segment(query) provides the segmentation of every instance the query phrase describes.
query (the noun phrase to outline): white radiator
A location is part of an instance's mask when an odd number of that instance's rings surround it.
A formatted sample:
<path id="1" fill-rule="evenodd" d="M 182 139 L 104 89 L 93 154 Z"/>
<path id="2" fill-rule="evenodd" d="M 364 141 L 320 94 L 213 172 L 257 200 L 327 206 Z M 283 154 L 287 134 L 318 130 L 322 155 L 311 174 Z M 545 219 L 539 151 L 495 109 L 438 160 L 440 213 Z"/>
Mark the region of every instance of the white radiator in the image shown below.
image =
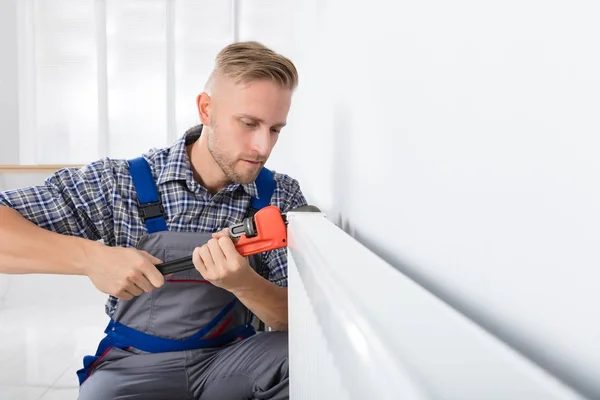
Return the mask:
<path id="1" fill-rule="evenodd" d="M 289 213 L 289 306 L 291 399 L 337 399 L 461 399 L 511 399 L 583 399 L 580 395 L 406 277 L 366 248 L 331 222 L 321 213 Z"/>

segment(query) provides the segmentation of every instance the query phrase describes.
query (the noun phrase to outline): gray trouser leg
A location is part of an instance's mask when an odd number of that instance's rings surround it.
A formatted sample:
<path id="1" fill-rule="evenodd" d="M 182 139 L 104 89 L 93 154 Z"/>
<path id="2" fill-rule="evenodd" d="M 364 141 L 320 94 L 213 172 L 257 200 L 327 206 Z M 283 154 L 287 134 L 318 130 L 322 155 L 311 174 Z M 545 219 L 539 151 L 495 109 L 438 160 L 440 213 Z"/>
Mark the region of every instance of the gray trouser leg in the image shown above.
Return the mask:
<path id="1" fill-rule="evenodd" d="M 98 364 L 80 388 L 78 400 L 161 400 L 168 399 L 185 400 L 189 399 L 184 353 L 135 354 L 112 348 Z"/>
<path id="2" fill-rule="evenodd" d="M 257 334 L 235 345 L 221 350 L 209 360 L 199 360 L 197 368 L 191 367 L 190 380 L 193 390 L 195 399 L 206 400 L 226 400 L 259 399 L 280 400 L 289 399 L 288 348 L 288 337 L 287 332 L 268 332 Z"/>

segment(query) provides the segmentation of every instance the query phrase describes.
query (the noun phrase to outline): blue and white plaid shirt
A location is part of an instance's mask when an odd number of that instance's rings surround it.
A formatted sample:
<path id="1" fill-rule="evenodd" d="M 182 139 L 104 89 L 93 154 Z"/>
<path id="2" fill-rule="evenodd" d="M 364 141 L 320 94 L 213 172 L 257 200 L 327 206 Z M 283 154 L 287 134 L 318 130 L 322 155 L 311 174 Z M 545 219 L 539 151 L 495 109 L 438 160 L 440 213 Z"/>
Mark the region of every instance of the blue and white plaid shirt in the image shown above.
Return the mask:
<path id="1" fill-rule="evenodd" d="M 61 169 L 47 178 L 44 185 L 0 192 L 0 205 L 6 205 L 18 211 L 27 219 L 43 228 L 62 234 L 102 241 L 109 246 L 135 247 L 139 239 L 147 232 L 138 210 L 136 193 L 129 171 L 127 161 L 105 158 L 79 168 Z M 247 212 L 251 197 L 257 195 L 256 184 L 231 184 L 213 196 L 202 186 L 194 180 L 185 145 L 191 143 L 200 136 L 201 126 L 191 129 L 169 148 L 151 150 L 142 156 L 148 161 L 163 202 L 168 229 L 172 231 L 203 232 L 215 232 L 241 221 Z M 277 185 L 270 202 L 283 212 L 305 205 L 306 201 L 296 180 L 287 175 L 273 172 Z M 263 277 L 282 287 L 287 287 L 287 254 L 285 248 L 263 253 Z M 107 314 L 112 315 L 118 300 L 110 295 L 107 305 Z"/>

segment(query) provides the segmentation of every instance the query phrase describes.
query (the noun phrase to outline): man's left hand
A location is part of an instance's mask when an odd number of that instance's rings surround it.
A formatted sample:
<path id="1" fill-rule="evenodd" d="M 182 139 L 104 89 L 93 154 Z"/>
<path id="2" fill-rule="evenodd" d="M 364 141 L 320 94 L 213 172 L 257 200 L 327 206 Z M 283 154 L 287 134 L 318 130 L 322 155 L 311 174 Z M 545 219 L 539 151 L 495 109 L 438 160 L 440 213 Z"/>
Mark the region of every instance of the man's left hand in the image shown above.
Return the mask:
<path id="1" fill-rule="evenodd" d="M 247 258 L 240 255 L 228 233 L 228 228 L 214 234 L 212 238 L 204 245 L 195 249 L 193 253 L 193 262 L 195 267 L 205 279 L 215 285 L 231 292 L 242 289 L 248 284 L 255 273 L 251 267 Z"/>

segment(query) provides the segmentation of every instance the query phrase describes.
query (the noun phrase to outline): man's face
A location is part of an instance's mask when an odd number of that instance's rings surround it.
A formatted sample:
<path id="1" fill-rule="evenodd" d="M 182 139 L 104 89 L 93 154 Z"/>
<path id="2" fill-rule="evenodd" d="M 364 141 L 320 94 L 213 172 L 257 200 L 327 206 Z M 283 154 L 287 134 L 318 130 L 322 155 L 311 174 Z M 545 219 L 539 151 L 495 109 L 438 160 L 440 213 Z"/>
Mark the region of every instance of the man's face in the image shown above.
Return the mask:
<path id="1" fill-rule="evenodd" d="M 209 109 L 209 124 L 205 128 L 208 135 L 208 149 L 216 162 L 231 182 L 244 184 L 253 182 L 268 158 L 278 139 L 279 133 L 285 124 L 290 107 L 292 94 L 291 90 L 282 88 L 276 84 L 267 80 L 256 81 L 241 85 L 236 85 L 228 79 L 222 78 L 216 85 Z"/>

